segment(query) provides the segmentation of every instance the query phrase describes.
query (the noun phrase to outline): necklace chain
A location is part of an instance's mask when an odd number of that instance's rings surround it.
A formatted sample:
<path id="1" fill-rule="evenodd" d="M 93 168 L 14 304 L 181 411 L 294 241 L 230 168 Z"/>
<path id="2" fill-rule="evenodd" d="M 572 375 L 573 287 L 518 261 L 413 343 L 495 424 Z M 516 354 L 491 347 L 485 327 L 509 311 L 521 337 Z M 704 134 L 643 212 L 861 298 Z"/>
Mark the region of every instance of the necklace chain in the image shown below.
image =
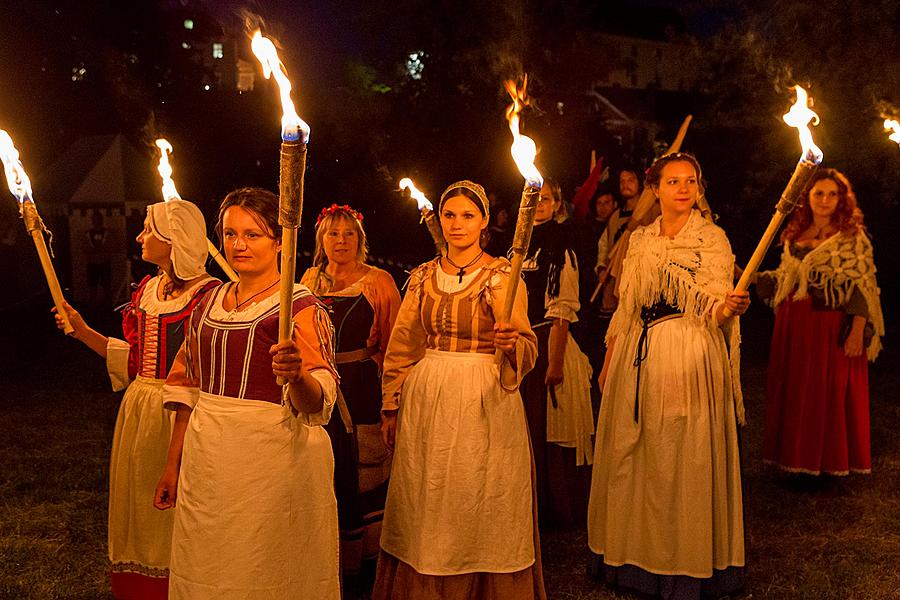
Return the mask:
<path id="1" fill-rule="evenodd" d="M 241 301 L 238 300 L 238 288 L 239 284 L 235 284 L 235 310 L 241 309 L 241 307 L 260 295 L 272 288 L 280 282 L 280 278 L 265 288 L 255 293 Z"/>
<path id="2" fill-rule="evenodd" d="M 461 283 L 466 270 L 468 268 L 474 264 L 481 259 L 484 254 L 484 250 L 480 250 L 482 251 L 472 260 L 464 266 L 457 265 L 449 256 L 442 256 L 441 259 L 445 258 L 450 264 L 454 268 L 458 269 L 457 275 L 459 278 L 459 283 Z"/>

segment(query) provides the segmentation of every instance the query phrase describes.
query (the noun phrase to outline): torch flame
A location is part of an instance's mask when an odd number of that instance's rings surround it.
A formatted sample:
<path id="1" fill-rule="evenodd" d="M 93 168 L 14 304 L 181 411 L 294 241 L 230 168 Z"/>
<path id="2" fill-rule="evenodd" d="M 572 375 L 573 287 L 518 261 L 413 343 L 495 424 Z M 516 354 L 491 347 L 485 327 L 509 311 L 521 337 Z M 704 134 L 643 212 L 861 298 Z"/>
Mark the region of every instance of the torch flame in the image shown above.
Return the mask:
<path id="1" fill-rule="evenodd" d="M 33 202 L 31 183 L 22 163 L 19 158 L 19 154 L 9 134 L 4 130 L 0 129 L 0 158 L 2 160 L 7 181 L 10 192 L 14 195 L 20 204 L 29 201 Z"/>
<path id="2" fill-rule="evenodd" d="M 273 42 L 267 38 L 257 29 L 252 36 L 251 49 L 262 65 L 264 75 L 267 80 L 273 75 L 279 87 L 283 112 L 282 121 L 282 139 L 287 140 L 296 140 L 301 138 L 304 143 L 308 142 L 310 130 L 308 125 L 300 118 L 290 97 L 292 88 L 291 84 L 287 76 L 286 69 L 278 56 L 277 50 Z"/>
<path id="3" fill-rule="evenodd" d="M 891 131 L 893 132 L 889 137 L 890 140 L 900 145 L 900 122 L 895 119 L 887 119 L 887 117 L 884 121 L 884 127 L 885 131 Z"/>
<path id="4" fill-rule="evenodd" d="M 513 101 L 506 111 L 506 116 L 514 140 L 510 150 L 518 169 L 530 187 L 539 188 L 543 185 L 543 178 L 534 164 L 537 152 L 536 145 L 532 139 L 519 133 L 519 113 L 528 103 L 526 92 L 527 84 L 527 75 L 523 81 L 522 87 L 518 88 L 515 82 L 511 80 L 506 81 L 505 86 Z"/>
<path id="5" fill-rule="evenodd" d="M 817 164 L 821 163 L 824 156 L 823 152 L 814 143 L 808 124 L 818 125 L 820 120 L 818 115 L 808 107 L 808 95 L 805 89 L 798 85 L 793 87 L 798 97 L 795 103 L 783 117 L 785 123 L 798 129 L 802 150 L 801 161 L 811 162 Z"/>
<path id="6" fill-rule="evenodd" d="M 160 155 L 158 171 L 162 179 L 162 194 L 165 201 L 176 199 L 180 200 L 181 198 L 175 186 L 172 176 L 173 171 L 168 159 L 168 154 L 172 153 L 173 148 L 167 140 L 163 139 L 157 139 L 155 143 L 160 150 Z"/>
<path id="7" fill-rule="evenodd" d="M 399 181 L 399 186 L 401 190 L 409 189 L 411 197 L 417 201 L 418 210 L 428 210 L 433 211 L 433 205 L 429 199 L 424 194 L 424 193 L 417 189 L 411 179 L 407 178 L 404 178 Z"/>

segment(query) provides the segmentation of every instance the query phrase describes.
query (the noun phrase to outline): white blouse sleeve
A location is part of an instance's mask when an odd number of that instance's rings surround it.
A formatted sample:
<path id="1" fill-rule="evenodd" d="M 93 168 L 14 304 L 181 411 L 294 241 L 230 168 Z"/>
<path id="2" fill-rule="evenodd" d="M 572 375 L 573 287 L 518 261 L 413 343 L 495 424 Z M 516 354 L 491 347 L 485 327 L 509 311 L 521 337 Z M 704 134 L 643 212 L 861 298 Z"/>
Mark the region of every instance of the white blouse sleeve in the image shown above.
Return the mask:
<path id="1" fill-rule="evenodd" d="M 560 276 L 560 286 L 559 295 L 555 298 L 551 298 L 545 290 L 545 318 L 550 319 L 558 318 L 573 323 L 578 321 L 577 312 L 580 308 L 579 295 L 579 278 L 577 267 L 572 261 L 575 257 L 567 250 Z"/>
<path id="2" fill-rule="evenodd" d="M 113 391 L 120 391 L 126 388 L 131 382 L 128 371 L 128 361 L 130 350 L 129 344 L 123 340 L 111 337 L 109 337 L 107 347 L 106 364 Z"/>

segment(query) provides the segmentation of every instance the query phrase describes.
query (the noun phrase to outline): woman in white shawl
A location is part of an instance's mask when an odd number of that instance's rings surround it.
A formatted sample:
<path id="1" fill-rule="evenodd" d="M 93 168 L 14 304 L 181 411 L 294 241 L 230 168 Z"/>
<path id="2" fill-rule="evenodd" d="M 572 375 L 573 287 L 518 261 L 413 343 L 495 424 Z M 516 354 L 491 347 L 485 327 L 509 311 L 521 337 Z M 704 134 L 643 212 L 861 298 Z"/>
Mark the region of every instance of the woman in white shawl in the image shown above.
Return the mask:
<path id="1" fill-rule="evenodd" d="M 743 417 L 738 371 L 738 319 L 725 317 L 725 308 L 740 315 L 749 307 L 749 294 L 732 292 L 733 256 L 725 234 L 696 208 L 702 199 L 701 172 L 695 157 L 687 154 L 671 154 L 658 159 L 649 170 L 645 181 L 659 199 L 662 216 L 633 233 L 623 268 L 619 304 L 606 335 L 608 349 L 599 381 L 604 396 L 598 421 L 588 522 L 589 546 L 597 556 L 594 574 L 614 586 L 669 598 L 697 598 L 710 593 L 722 595 L 742 588 L 744 558 L 743 525 L 737 426 Z"/>
<path id="2" fill-rule="evenodd" d="M 868 373 L 867 360 L 874 360 L 880 350 L 884 327 L 871 244 L 850 181 L 836 169 L 820 169 L 812 179 L 802 201 L 782 235 L 784 245 L 781 263 L 776 271 L 758 274 L 757 292 L 777 310 L 769 363 L 763 459 L 784 471 L 812 474 L 846 475 L 850 472 L 867 473 L 871 470 Z"/>

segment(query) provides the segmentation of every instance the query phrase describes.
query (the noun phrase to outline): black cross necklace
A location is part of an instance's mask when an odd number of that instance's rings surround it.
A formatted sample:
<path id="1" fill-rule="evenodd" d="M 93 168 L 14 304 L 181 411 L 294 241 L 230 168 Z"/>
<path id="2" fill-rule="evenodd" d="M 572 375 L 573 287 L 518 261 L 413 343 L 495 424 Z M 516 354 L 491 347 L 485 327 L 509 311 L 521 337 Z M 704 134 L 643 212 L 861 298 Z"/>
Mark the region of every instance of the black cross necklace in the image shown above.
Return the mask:
<path id="1" fill-rule="evenodd" d="M 459 283 L 462 283 L 465 273 L 466 269 L 476 263 L 485 254 L 483 249 L 475 258 L 464 266 L 460 266 L 453 262 L 454 261 L 448 257 L 450 256 L 441 257 L 446 259 L 450 264 L 454 268 L 458 269 L 457 275 L 459 278 Z"/>

